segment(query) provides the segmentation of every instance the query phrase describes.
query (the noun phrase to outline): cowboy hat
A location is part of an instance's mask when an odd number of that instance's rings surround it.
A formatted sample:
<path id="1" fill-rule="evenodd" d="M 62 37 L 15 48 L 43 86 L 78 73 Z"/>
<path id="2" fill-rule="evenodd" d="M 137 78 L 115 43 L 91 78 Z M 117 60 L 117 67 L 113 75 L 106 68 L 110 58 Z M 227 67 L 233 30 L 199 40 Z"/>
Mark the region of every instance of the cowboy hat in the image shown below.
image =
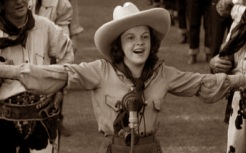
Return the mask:
<path id="1" fill-rule="evenodd" d="M 111 45 L 114 40 L 116 40 L 119 35 L 125 31 L 129 29 L 137 26 L 141 26 L 145 25 L 153 29 L 160 41 L 162 40 L 167 33 L 170 27 L 170 15 L 167 10 L 166 10 L 162 8 L 153 8 L 148 10 L 140 11 L 139 10 L 133 3 L 127 2 L 122 6 L 124 7 L 120 6 L 115 7 L 113 14 L 113 20 L 106 23 L 101 26 L 96 32 L 94 36 L 94 38 L 95 44 L 100 53 L 109 61 L 111 61 L 110 55 Z"/>

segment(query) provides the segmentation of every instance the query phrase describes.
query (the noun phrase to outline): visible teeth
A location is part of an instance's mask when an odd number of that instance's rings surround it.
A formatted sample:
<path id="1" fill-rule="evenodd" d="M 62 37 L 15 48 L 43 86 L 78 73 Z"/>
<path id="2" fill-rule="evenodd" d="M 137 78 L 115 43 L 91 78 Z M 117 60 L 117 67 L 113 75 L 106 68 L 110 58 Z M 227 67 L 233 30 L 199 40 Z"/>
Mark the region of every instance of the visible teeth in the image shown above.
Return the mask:
<path id="1" fill-rule="evenodd" d="M 133 53 L 141 53 L 145 51 L 142 49 L 138 49 L 133 51 L 135 52 Z"/>
<path id="2" fill-rule="evenodd" d="M 142 53 L 144 51 L 134 51 L 134 53 Z"/>

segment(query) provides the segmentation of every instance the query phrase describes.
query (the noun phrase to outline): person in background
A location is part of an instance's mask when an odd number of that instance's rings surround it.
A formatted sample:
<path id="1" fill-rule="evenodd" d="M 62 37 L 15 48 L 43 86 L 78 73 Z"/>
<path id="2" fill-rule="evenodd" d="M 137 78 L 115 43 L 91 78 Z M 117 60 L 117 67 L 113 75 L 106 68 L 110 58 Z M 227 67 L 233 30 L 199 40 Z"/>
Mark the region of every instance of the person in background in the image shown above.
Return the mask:
<path id="1" fill-rule="evenodd" d="M 177 0 L 177 4 L 178 20 L 178 26 L 180 31 L 181 37 L 180 44 L 183 44 L 188 43 L 189 38 L 189 34 L 188 23 L 187 24 L 188 20 L 188 13 L 189 9 L 188 8 L 188 4 L 187 0 Z"/>
<path id="2" fill-rule="evenodd" d="M 73 45 L 74 54 L 76 55 L 76 53 L 78 50 L 78 43 L 80 34 L 82 34 L 84 30 L 84 29 L 80 24 L 79 19 L 78 0 L 70 0 L 71 6 L 72 4 L 73 13 L 72 17 L 71 22 L 69 25 L 70 37 L 72 39 Z"/>
<path id="3" fill-rule="evenodd" d="M 80 34 L 84 31 L 84 28 L 80 25 L 78 17 L 78 1 L 76 0 L 51 0 L 53 1 L 47 0 L 29 0 L 29 6 L 34 13 L 38 15 L 40 15 L 46 17 L 52 21 L 56 24 L 63 28 L 64 33 L 68 34 L 72 40 L 74 53 L 75 55 L 77 50 L 78 50 L 77 43 L 79 35 Z"/>
<path id="4" fill-rule="evenodd" d="M 28 64 L 14 65 L 0 65 L 0 77 L 6 79 L 12 79 L 17 80 L 29 91 L 34 93 L 47 94 L 53 93 L 61 90 L 72 91 L 92 91 L 92 97 L 93 109 L 98 125 L 98 131 L 105 136 L 100 148 L 99 153 L 124 153 L 128 152 L 135 153 L 161 153 L 162 149 L 156 135 L 159 128 L 160 121 L 158 117 L 163 110 L 161 106 L 164 104 L 164 99 L 167 94 L 172 94 L 185 97 L 196 96 L 205 102 L 215 102 L 225 97 L 230 89 L 246 85 L 246 74 L 232 75 L 227 75 L 223 73 L 215 74 L 202 74 L 191 72 L 183 72 L 173 67 L 167 65 L 158 59 L 158 50 L 162 41 L 169 31 L 171 24 L 169 12 L 163 8 L 156 8 L 140 11 L 137 6 L 130 2 L 126 2 L 123 6 L 116 6 L 113 12 L 113 20 L 107 22 L 98 28 L 94 36 L 95 45 L 104 58 L 89 62 L 83 62 L 79 64 L 51 65 L 32 65 Z"/>
<path id="5" fill-rule="evenodd" d="M 147 0 L 148 4 L 149 5 L 153 5 L 153 1 L 155 0 Z"/>
<path id="6" fill-rule="evenodd" d="M 189 57 L 188 62 L 189 65 L 195 64 L 197 61 L 197 56 L 199 53 L 201 49 L 200 44 L 200 37 L 201 31 L 200 33 L 201 24 L 202 22 L 205 33 L 204 40 L 204 48 L 203 50 L 206 56 L 206 61 L 210 61 L 211 54 L 210 45 L 210 35 L 209 31 L 210 23 L 210 14 L 211 0 L 189 0 L 188 4 L 189 6 L 189 32 L 189 48 L 188 53 Z"/>
<path id="7" fill-rule="evenodd" d="M 168 10 L 170 14 L 171 18 L 171 25 L 174 26 L 175 24 L 175 19 L 177 16 L 177 12 L 176 14 L 177 10 L 177 0 L 162 0 L 162 1 L 164 8 Z"/>
<path id="8" fill-rule="evenodd" d="M 46 17 L 52 21 L 57 25 L 63 28 L 64 33 L 68 35 L 71 39 L 73 43 L 73 50 L 75 56 L 77 49 L 78 51 L 77 43 L 79 34 L 83 32 L 84 28 L 79 25 L 78 14 L 78 4 L 77 0 L 29 0 L 29 7 L 35 14 Z M 64 126 L 63 121 L 64 115 L 63 117 L 62 112 L 61 110 L 60 124 L 60 128 L 61 134 L 65 136 L 69 136 L 71 135 L 71 131 L 70 131 Z M 51 60 L 52 64 L 55 64 L 56 62 L 55 60 Z"/>
<path id="9" fill-rule="evenodd" d="M 40 152 L 45 153 L 51 153 L 58 152 L 59 148 L 59 141 L 60 137 L 59 132 L 59 123 L 58 121 L 60 109 L 61 92 L 54 92 L 47 95 L 36 94 L 28 92 L 19 81 L 10 79 L 1 79 L 0 80 L 0 147 L 3 152 L 10 153 L 36 153 Z M 23 63 L 27 63 L 33 65 L 50 65 L 52 59 L 56 60 L 57 64 L 73 63 L 74 57 L 72 46 L 72 43 L 68 36 L 63 32 L 62 28 L 56 25 L 51 21 L 46 18 L 33 14 L 31 10 L 28 9 L 28 0 L 0 0 L 0 60 L 2 65 L 10 64 L 13 65 L 19 65 Z"/>
<path id="10" fill-rule="evenodd" d="M 161 5 L 161 0 L 153 0 L 152 3 L 153 1 L 153 6 L 156 7 L 160 7 Z"/>
<path id="11" fill-rule="evenodd" d="M 29 7 L 32 11 L 34 13 L 38 15 L 43 16 L 49 19 L 59 26 L 63 28 L 64 33 L 66 33 L 69 37 L 70 35 L 69 26 L 71 22 L 72 18 L 73 10 L 70 2 L 68 1 L 70 0 L 51 0 L 53 1 L 47 0 L 29 0 Z"/>
<path id="12" fill-rule="evenodd" d="M 220 0 L 217 4 L 217 9 L 219 14 L 223 16 L 231 15 L 233 21 L 229 32 L 224 43 L 222 45 L 219 54 L 212 58 L 210 62 L 210 66 L 213 73 L 224 73 L 237 75 L 246 74 L 245 63 L 246 47 L 245 43 L 246 31 L 245 27 L 246 17 L 246 1 L 236 0 Z M 230 93 L 228 96 L 228 103 L 226 108 L 225 121 L 228 125 L 227 146 L 227 153 L 246 153 L 246 132 L 245 134 L 246 128 L 246 111 L 245 107 L 246 95 L 245 97 L 246 90 L 246 86 L 242 86 L 237 88 L 232 88 Z"/>
<path id="13" fill-rule="evenodd" d="M 211 9 L 211 25 L 210 29 L 211 43 L 210 50 L 211 48 L 211 56 L 213 57 L 217 55 L 219 53 L 220 49 L 221 46 L 224 40 L 226 33 L 228 33 L 232 22 L 231 15 L 229 14 L 225 16 L 220 16 L 216 8 L 217 4 L 219 0 L 212 0 Z"/>

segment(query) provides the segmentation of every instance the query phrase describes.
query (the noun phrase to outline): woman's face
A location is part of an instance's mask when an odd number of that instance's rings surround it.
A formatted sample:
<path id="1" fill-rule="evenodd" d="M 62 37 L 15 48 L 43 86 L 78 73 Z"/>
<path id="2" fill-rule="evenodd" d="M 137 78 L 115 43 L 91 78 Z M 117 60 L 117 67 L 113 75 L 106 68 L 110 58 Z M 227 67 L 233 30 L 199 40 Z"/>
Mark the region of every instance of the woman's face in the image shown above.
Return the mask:
<path id="1" fill-rule="evenodd" d="M 150 32 L 148 27 L 146 26 L 139 26 L 130 29 L 124 32 L 121 36 L 121 41 L 122 47 L 124 54 L 125 54 L 124 59 L 125 64 L 129 66 L 131 65 L 140 66 L 144 65 L 149 55 L 150 51 L 151 43 Z"/>
<path id="2" fill-rule="evenodd" d="M 28 1 L 30 0 L 3 0 L 3 4 L 2 9 L 4 9 L 6 13 L 6 16 L 12 19 L 17 19 L 24 18 L 26 16 L 28 8 Z"/>

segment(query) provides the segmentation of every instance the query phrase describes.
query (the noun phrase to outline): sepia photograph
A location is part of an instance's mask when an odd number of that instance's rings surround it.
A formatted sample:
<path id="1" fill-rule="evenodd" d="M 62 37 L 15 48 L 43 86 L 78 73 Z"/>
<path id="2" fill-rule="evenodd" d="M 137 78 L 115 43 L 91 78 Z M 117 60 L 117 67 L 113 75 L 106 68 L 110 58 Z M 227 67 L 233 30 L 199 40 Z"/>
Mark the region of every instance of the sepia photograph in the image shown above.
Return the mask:
<path id="1" fill-rule="evenodd" d="M 246 0 L 240 0 L 0 0 L 0 143 L 1 153 L 246 153 L 246 148 L 246 41 Z"/>

